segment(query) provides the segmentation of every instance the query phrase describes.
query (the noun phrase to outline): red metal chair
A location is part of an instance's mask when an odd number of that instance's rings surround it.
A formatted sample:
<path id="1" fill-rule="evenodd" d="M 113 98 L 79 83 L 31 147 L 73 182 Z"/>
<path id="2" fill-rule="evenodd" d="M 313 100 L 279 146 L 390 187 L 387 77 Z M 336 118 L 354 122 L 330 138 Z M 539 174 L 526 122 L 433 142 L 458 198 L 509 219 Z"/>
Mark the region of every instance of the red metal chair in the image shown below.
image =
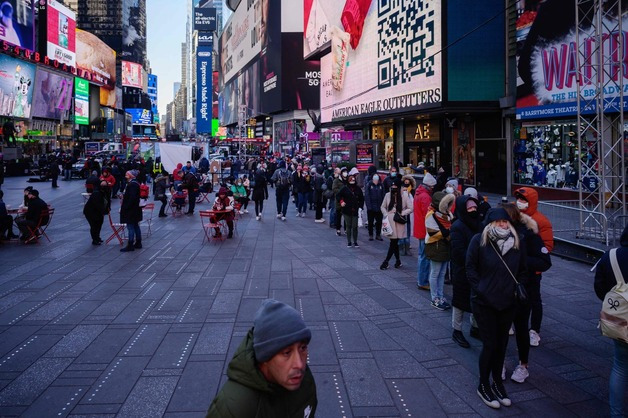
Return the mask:
<path id="1" fill-rule="evenodd" d="M 225 223 L 222 221 L 211 221 L 215 216 L 215 212 L 211 211 L 201 211 L 199 212 L 204 234 L 202 244 L 206 239 L 210 242 L 219 240 L 222 241 L 227 234 L 227 229 Z M 220 237 L 212 233 L 217 227 L 220 232 Z"/>
<path id="2" fill-rule="evenodd" d="M 177 210 L 177 208 L 175 202 L 175 198 L 174 193 L 171 197 L 169 201 L 169 208 L 173 217 L 176 217 L 177 215 L 181 215 L 186 211 L 185 209 L 188 203 L 188 195 L 187 191 L 184 191 L 185 198 L 185 202 L 184 206 L 182 206 L 180 210 Z"/>
<path id="3" fill-rule="evenodd" d="M 125 234 L 126 224 L 118 223 L 113 223 L 110 212 L 108 215 L 109 221 L 111 227 L 113 232 L 111 236 L 106 240 L 105 244 L 107 244 L 116 237 L 119 241 L 120 245 L 123 245 L 123 240 L 126 239 Z"/>
<path id="4" fill-rule="evenodd" d="M 25 240 L 25 243 L 35 242 L 39 241 L 40 236 L 44 236 L 50 243 L 51 241 L 45 232 L 50 223 L 52 218 L 54 214 L 54 208 L 47 207 L 49 208 L 41 211 L 40 217 L 36 226 L 32 228 L 27 225 L 27 230 L 28 228 L 30 234 L 29 238 Z"/>
<path id="5" fill-rule="evenodd" d="M 153 214 L 155 206 L 155 204 L 153 203 L 148 203 L 142 208 L 143 218 L 142 223 L 146 223 L 148 227 L 147 234 L 148 237 L 152 234 L 152 230 L 151 230 Z"/>

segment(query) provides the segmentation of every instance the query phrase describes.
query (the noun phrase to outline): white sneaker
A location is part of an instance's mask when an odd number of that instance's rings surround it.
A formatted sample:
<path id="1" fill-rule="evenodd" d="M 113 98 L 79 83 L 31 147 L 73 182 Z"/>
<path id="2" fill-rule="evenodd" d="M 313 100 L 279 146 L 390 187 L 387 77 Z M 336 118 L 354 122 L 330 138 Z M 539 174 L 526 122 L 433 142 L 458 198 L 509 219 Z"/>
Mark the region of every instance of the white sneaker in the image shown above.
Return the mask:
<path id="1" fill-rule="evenodd" d="M 279 219 L 283 216 L 281 214 L 277 214 L 277 219 Z"/>
<path id="2" fill-rule="evenodd" d="M 514 371 L 510 379 L 518 383 L 524 383 L 525 381 L 529 376 L 528 368 L 522 365 L 518 365 Z"/>
<path id="3" fill-rule="evenodd" d="M 506 380 L 506 370 L 505 363 L 502 368 L 501 378 L 503 382 L 504 381 Z"/>
<path id="4" fill-rule="evenodd" d="M 281 219 L 282 221 L 286 221 L 286 217 L 284 216 L 282 216 Z"/>
<path id="5" fill-rule="evenodd" d="M 512 324 L 509 330 L 509 335 L 512 336 L 513 336 L 515 332 L 514 330 L 514 326 Z"/>
<path id="6" fill-rule="evenodd" d="M 239 210 L 239 214 L 242 215 L 244 212 L 241 210 Z"/>
<path id="7" fill-rule="evenodd" d="M 322 212 L 325 213 L 326 211 L 325 207 L 324 209 L 323 207 Z"/>
<path id="8" fill-rule="evenodd" d="M 256 220 L 258 221 L 262 218 L 259 216 L 260 215 L 256 216 Z"/>
<path id="9" fill-rule="evenodd" d="M 541 339 L 539 335 L 536 331 L 532 330 L 530 330 L 529 333 L 530 342 L 530 346 L 534 346 L 535 347 L 539 346 L 540 341 Z"/>
<path id="10" fill-rule="evenodd" d="M 316 219 L 315 222 L 318 223 L 323 223 L 326 221 L 323 219 Z"/>
<path id="11" fill-rule="evenodd" d="M 249 212 L 246 208 L 244 211 L 245 214 L 248 214 Z"/>
<path id="12" fill-rule="evenodd" d="M 301 213 L 300 217 L 301 216 L 303 219 L 305 217 L 305 213 Z"/>
<path id="13" fill-rule="evenodd" d="M 298 213 L 297 212 L 296 217 L 300 217 L 300 213 Z"/>

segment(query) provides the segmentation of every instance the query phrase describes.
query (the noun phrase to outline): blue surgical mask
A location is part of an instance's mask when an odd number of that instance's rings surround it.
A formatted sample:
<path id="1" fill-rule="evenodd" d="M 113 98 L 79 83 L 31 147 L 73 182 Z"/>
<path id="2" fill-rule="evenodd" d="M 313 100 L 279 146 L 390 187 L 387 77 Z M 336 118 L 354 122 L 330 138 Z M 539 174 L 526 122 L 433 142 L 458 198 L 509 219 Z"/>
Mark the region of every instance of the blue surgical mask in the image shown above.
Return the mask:
<path id="1" fill-rule="evenodd" d="M 391 177 L 396 177 L 397 176 L 397 172 L 391 172 Z"/>

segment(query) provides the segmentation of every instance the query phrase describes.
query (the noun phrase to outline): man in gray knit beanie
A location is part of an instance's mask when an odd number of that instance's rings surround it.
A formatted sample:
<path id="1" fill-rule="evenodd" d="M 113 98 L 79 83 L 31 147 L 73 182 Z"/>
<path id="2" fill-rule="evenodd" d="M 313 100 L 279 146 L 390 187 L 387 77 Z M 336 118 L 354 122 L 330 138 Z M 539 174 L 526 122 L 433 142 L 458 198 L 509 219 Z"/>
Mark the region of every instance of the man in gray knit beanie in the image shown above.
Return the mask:
<path id="1" fill-rule="evenodd" d="M 292 307 L 282 302 L 271 299 L 263 301 L 254 318 L 254 325 L 236 351 L 227 369 L 228 380 L 222 388 L 210 406 L 207 417 L 238 417 L 236 418 L 281 416 L 308 417 L 313 418 L 316 410 L 317 402 L 315 381 L 307 364 L 308 346 L 311 339 L 311 332 L 307 327 L 298 312 Z"/>

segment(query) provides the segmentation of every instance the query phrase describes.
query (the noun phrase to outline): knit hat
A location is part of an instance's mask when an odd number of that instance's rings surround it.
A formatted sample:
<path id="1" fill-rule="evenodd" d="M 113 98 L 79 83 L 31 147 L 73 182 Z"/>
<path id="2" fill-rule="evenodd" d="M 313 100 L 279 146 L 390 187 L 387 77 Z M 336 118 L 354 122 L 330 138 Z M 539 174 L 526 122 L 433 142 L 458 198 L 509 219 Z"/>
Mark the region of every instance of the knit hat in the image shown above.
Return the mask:
<path id="1" fill-rule="evenodd" d="M 489 210 L 486 216 L 485 222 L 485 226 L 495 221 L 502 220 L 507 220 L 508 222 L 512 222 L 512 221 L 506 210 L 500 207 L 496 208 L 493 208 Z"/>
<path id="2" fill-rule="evenodd" d="M 432 175 L 428 172 L 429 173 L 425 173 L 423 180 L 423 184 L 429 187 L 433 187 L 435 186 L 437 182 L 433 175 Z"/>
<path id="3" fill-rule="evenodd" d="M 473 198 L 469 198 L 466 202 L 466 207 L 467 211 L 471 208 L 477 208 L 477 201 Z"/>
<path id="4" fill-rule="evenodd" d="M 132 177 L 130 178 L 134 178 L 137 176 L 134 174 L 135 170 L 128 170 L 126 173 L 126 175 Z"/>
<path id="5" fill-rule="evenodd" d="M 432 206 L 437 209 L 438 209 L 441 201 L 446 195 L 443 191 L 434 193 L 433 197 L 432 198 Z"/>
<path id="6" fill-rule="evenodd" d="M 476 189 L 472 187 L 465 188 L 464 195 L 470 196 L 475 199 L 478 199 L 478 193 Z"/>
<path id="7" fill-rule="evenodd" d="M 221 187 L 218 192 L 218 195 L 227 195 L 228 193 L 228 191 L 226 187 Z"/>
<path id="8" fill-rule="evenodd" d="M 458 187 L 458 180 L 454 178 L 455 179 L 449 179 L 446 184 L 452 186 L 456 191 Z"/>
<path id="9" fill-rule="evenodd" d="M 39 197 L 39 191 L 35 189 L 31 189 L 28 193 L 36 197 Z"/>
<path id="10" fill-rule="evenodd" d="M 265 362 L 269 360 L 282 349 L 295 343 L 301 341 L 309 342 L 311 338 L 311 331 L 307 327 L 298 312 L 292 307 L 282 302 L 271 299 L 263 301 L 255 316 L 254 322 L 253 339 L 253 345 L 256 360 L 261 363 Z"/>
<path id="11" fill-rule="evenodd" d="M 354 167 L 349 171 L 349 175 L 359 175 L 359 170 L 355 167 Z"/>

